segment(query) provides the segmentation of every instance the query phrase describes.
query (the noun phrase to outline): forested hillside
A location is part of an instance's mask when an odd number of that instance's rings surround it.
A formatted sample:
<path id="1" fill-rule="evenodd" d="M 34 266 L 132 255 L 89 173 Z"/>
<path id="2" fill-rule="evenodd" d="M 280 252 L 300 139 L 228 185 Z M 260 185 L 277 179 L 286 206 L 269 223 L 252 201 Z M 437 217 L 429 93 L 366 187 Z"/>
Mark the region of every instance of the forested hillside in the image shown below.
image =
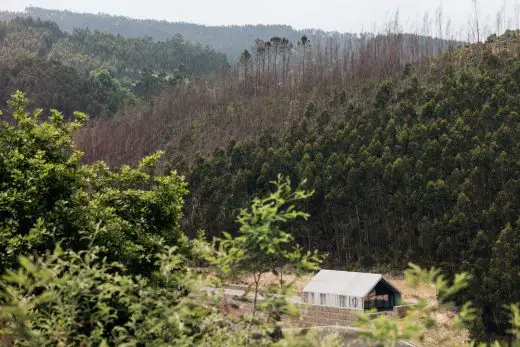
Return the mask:
<path id="1" fill-rule="evenodd" d="M 172 37 L 162 43 L 145 38 L 126 39 L 122 37 L 88 30 L 76 30 L 69 34 L 62 31 L 55 23 L 27 18 L 15 18 L 6 23 L 0 21 L 0 103 L 5 104 L 9 95 L 18 90 L 24 90 L 37 106 L 46 108 L 55 107 L 69 115 L 74 110 L 80 110 L 97 116 L 112 115 L 122 106 L 135 104 L 140 97 L 147 96 L 164 87 L 186 82 L 193 76 L 208 76 L 217 71 L 224 71 L 229 67 L 225 57 L 203 46 L 190 44 L 178 37 Z"/>
<path id="2" fill-rule="evenodd" d="M 293 234 L 301 245 L 309 249 L 316 248 L 329 254 L 328 261 L 339 268 L 380 269 L 402 268 L 409 261 L 428 266 L 438 266 L 451 273 L 461 270 L 469 271 L 474 277 L 466 297 L 472 299 L 480 309 L 479 318 L 473 332 L 480 336 L 493 333 L 504 334 L 507 329 L 507 317 L 500 314 L 503 304 L 520 301 L 520 193 L 520 125 L 518 121 L 520 102 L 520 37 L 518 32 L 508 32 L 503 36 L 490 38 L 487 43 L 468 46 L 438 57 L 427 64 L 408 65 L 399 77 L 379 82 L 375 88 L 367 86 L 351 97 L 333 98 L 319 106 L 311 99 L 304 113 L 279 137 L 268 131 L 257 141 L 232 141 L 211 155 L 197 157 L 189 171 L 188 180 L 191 192 L 188 200 L 187 225 L 194 231 L 202 227 L 211 235 L 219 235 L 222 230 L 234 231 L 232 223 L 239 208 L 247 204 L 251 198 L 266 191 L 269 182 L 280 172 L 297 181 L 305 180 L 316 193 L 303 207 L 313 215 L 309 221 L 293 228 Z M 331 106 L 340 103 L 342 112 L 331 114 Z"/>

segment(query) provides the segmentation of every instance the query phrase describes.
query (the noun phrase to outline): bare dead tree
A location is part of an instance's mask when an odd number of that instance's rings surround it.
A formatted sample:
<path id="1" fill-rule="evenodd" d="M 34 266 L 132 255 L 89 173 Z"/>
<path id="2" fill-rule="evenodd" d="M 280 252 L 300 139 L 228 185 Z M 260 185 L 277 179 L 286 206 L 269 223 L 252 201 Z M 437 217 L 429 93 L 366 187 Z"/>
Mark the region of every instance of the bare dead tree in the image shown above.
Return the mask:
<path id="1" fill-rule="evenodd" d="M 479 44 L 480 42 L 480 26 L 479 13 L 478 0 L 472 0 L 473 7 L 474 21 L 474 29 L 476 33 L 476 40 Z"/>

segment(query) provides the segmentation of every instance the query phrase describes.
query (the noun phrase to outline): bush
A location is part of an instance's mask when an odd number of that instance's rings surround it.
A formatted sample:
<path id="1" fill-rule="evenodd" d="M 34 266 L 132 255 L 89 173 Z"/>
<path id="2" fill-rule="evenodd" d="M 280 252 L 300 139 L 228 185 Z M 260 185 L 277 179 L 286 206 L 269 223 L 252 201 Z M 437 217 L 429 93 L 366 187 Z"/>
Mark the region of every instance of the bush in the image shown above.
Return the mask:
<path id="1" fill-rule="evenodd" d="M 27 110 L 28 101 L 22 92 L 16 92 L 9 104 L 11 111 L 0 124 L 0 255 L 0 274 L 7 268 L 14 266 L 20 254 L 39 253 L 54 249 L 59 241 L 65 249 L 84 250 L 93 238 L 96 244 L 105 246 L 107 256 L 112 261 L 119 261 L 133 271 L 148 274 L 153 271 L 153 256 L 163 244 L 176 245 L 187 251 L 186 239 L 180 231 L 179 222 L 182 214 L 183 198 L 187 191 L 182 177 L 173 172 L 166 176 L 153 176 L 153 169 L 160 157 L 160 153 L 144 158 L 136 169 L 124 166 L 117 171 L 112 170 L 102 162 L 84 166 L 81 162 L 82 153 L 75 148 L 73 134 L 86 120 L 86 115 L 77 112 L 73 121 L 65 122 L 61 113 L 53 109 L 48 121 L 39 121 L 40 109 L 30 114 Z"/>

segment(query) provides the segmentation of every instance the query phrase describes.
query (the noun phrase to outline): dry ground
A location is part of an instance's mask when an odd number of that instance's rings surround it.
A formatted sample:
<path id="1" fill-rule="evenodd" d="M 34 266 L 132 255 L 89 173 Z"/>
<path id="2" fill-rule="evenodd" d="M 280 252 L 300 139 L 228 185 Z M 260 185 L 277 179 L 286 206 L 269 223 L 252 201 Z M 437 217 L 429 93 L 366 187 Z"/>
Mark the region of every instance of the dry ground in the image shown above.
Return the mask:
<path id="1" fill-rule="evenodd" d="M 469 342 L 469 333 L 465 330 L 452 335 L 449 328 L 453 323 L 454 312 L 449 310 L 443 310 L 437 314 L 436 320 L 438 324 L 436 328 L 427 332 L 423 341 L 413 341 L 413 343 L 419 345 L 417 346 L 449 346 L 462 345 Z M 410 287 L 407 282 L 403 277 L 391 276 L 384 276 L 388 279 L 401 290 L 404 301 L 413 301 L 414 297 L 419 297 L 427 299 L 431 304 L 436 305 L 437 303 L 435 290 L 430 287 L 422 286 L 416 289 Z M 449 340 L 449 345 L 445 343 Z"/>

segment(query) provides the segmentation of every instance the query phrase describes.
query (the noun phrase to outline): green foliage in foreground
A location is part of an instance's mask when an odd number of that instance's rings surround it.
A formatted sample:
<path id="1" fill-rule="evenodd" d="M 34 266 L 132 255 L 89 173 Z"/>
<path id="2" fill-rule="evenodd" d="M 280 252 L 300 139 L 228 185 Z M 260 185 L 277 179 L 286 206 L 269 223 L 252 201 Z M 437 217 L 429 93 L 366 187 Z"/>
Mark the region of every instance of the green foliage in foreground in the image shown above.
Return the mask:
<path id="1" fill-rule="evenodd" d="M 257 298 L 262 275 L 269 272 L 278 275 L 280 279 L 279 287 L 282 291 L 289 288 L 291 284 L 284 281 L 283 274 L 289 269 L 297 273 L 313 271 L 317 269 L 322 258 L 316 253 L 308 252 L 304 253 L 291 234 L 282 229 L 287 224 L 299 218 L 307 219 L 309 214 L 296 210 L 293 204 L 298 201 L 309 198 L 314 192 L 305 191 L 300 184 L 293 193 L 289 180 L 278 176 L 277 181 L 273 182 L 278 189 L 263 199 L 257 198 L 253 199 L 250 209 L 243 209 L 237 220 L 240 227 L 238 236 L 234 237 L 225 232 L 225 239 L 219 240 L 219 250 L 217 260 L 218 267 L 225 274 L 230 274 L 234 276 L 252 274 L 254 281 L 254 292 L 253 317 L 256 312 Z M 275 294 L 282 294 L 275 291 Z"/>
<path id="2" fill-rule="evenodd" d="M 34 259 L 20 258 L 20 269 L 7 272 L 0 283 L 0 342 L 17 346 L 243 346 L 343 346 L 338 335 L 321 336 L 315 331 L 283 334 L 274 320 L 248 319 L 235 320 L 222 313 L 222 297 L 217 293 L 211 294 L 202 287 L 219 282 L 185 268 L 186 261 L 175 248 L 166 248 L 156 256 L 160 286 L 155 286 L 145 278 L 128 275 L 123 265 L 107 262 L 98 246 L 87 251 L 75 252 L 58 249 L 52 254 Z M 468 276 L 460 274 L 450 286 L 437 270 L 427 271 L 414 266 L 405 274 L 412 285 L 428 284 L 439 291 L 439 305 L 431 305 L 421 298 L 402 321 L 382 314 L 375 319 L 368 314 L 360 314 L 358 341 L 363 341 L 369 346 L 382 346 L 395 347 L 400 340 L 409 339 L 421 340 L 426 332 L 440 327 L 436 314 L 448 305 L 450 297 L 468 285 Z M 494 342 L 491 346 L 520 346 L 520 308 L 516 305 L 509 306 L 512 338 L 509 342 Z M 454 333 L 476 317 L 471 304 L 465 304 L 456 316 L 452 329 Z M 260 312 L 265 317 L 272 313 L 268 303 L 283 302 L 268 296 Z M 456 346 L 449 338 L 441 342 L 441 346 Z M 462 346 L 488 346 L 484 344 L 470 343 Z M 290 308 L 287 301 L 283 301 L 286 311 Z"/>
<path id="3" fill-rule="evenodd" d="M 209 279 L 183 268 L 186 259 L 181 258 L 175 248 L 164 249 L 157 257 L 158 276 L 163 284 L 159 287 L 152 285 L 146 278 L 125 275 L 125 268 L 119 264 L 107 262 L 98 246 L 86 251 L 78 252 L 57 250 L 51 255 L 35 259 L 21 258 L 21 267 L 16 271 L 9 271 L 0 282 L 0 299 L 5 303 L 0 306 L 0 343 L 18 346 L 246 346 L 314 346 L 321 343 L 316 336 L 297 335 L 286 338 L 272 334 L 274 325 L 258 321 L 234 320 L 219 312 L 221 297 L 200 289 L 210 283 Z M 339 346 L 332 336 L 328 343 L 321 346 Z"/>
<path id="4" fill-rule="evenodd" d="M 137 169 L 124 166 L 114 172 L 102 162 L 84 166 L 80 161 L 81 155 L 74 146 L 73 133 L 87 120 L 84 114 L 76 113 L 74 121 L 66 122 L 58 111 L 52 111 L 49 121 L 39 121 L 40 109 L 30 114 L 27 110 L 28 101 L 21 92 L 16 92 L 9 105 L 12 112 L 2 116 L 0 127 L 0 273 L 14 265 L 20 254 L 39 254 L 55 248 L 58 242 L 66 249 L 84 250 L 92 240 L 99 245 L 103 245 L 109 260 L 119 261 L 133 271 L 148 275 L 153 269 L 153 255 L 159 251 L 164 244 L 186 248 L 186 237 L 180 232 L 179 223 L 183 206 L 183 197 L 187 191 L 183 178 L 173 172 L 166 176 L 153 176 L 153 169 L 161 154 L 156 154 L 142 160 Z"/>
<path id="5" fill-rule="evenodd" d="M 63 252 L 58 249 L 50 256 L 32 261 L 24 257 L 21 258 L 21 267 L 16 271 L 9 271 L 2 282 L 2 298 L 6 304 L 1 308 L 0 317 L 5 327 L 3 332 L 11 343 L 32 346 L 90 346 L 117 345 L 133 346 L 141 344 L 152 345 L 177 345 L 188 346 L 209 339 L 215 339 L 217 324 L 204 326 L 204 320 L 211 317 L 212 311 L 194 297 L 185 295 L 185 290 L 193 285 L 197 277 L 182 269 L 183 262 L 177 250 L 169 249 L 159 255 L 157 261 L 162 287 L 154 287 L 143 277 L 132 277 L 125 274 L 125 268 L 119 264 L 107 262 L 98 246 L 78 253 L 71 251 Z M 225 333 L 225 327 L 221 326 L 217 331 Z"/>
<path id="6" fill-rule="evenodd" d="M 27 110 L 28 101 L 21 92 L 17 92 L 10 103 L 10 110 L 0 125 L 0 272 L 0 343 L 18 346 L 215 346 L 272 345 L 277 343 L 283 346 L 310 345 L 305 335 L 283 340 L 279 323 L 283 315 L 294 311 L 280 291 L 264 298 L 257 319 L 234 320 L 222 314 L 220 298 L 201 288 L 208 286 L 220 287 L 221 282 L 208 276 L 198 275 L 189 269 L 189 265 L 207 261 L 215 265 L 222 262 L 214 257 L 225 254 L 215 251 L 201 238 L 189 244 L 179 225 L 186 188 L 182 178 L 174 172 L 167 176 L 157 176 L 152 173 L 161 153 L 144 158 L 137 168 L 123 167 L 116 171 L 110 170 L 103 162 L 85 166 L 80 162 L 81 154 L 75 148 L 72 135 L 85 121 L 85 115 L 76 112 L 74 122 L 65 122 L 59 111 L 53 110 L 48 121 L 39 121 L 40 109 L 30 114 Z M 270 243 L 260 242 L 273 227 L 269 242 L 280 245 L 286 244 L 291 238 L 275 225 L 304 215 L 290 205 L 293 198 L 303 198 L 307 195 L 298 190 L 293 193 L 288 182 L 280 183 L 274 199 L 258 200 L 253 206 L 253 219 L 248 219 L 249 212 L 243 211 L 241 224 L 250 225 L 248 234 L 253 242 L 248 249 L 256 249 Z M 295 267 L 302 268 L 298 261 L 310 261 L 311 257 L 297 255 L 298 249 L 277 247 L 269 249 L 270 259 L 286 261 Z M 232 250 L 243 243 L 240 237 L 231 247 L 224 247 L 239 265 L 245 261 Z"/>
<path id="7" fill-rule="evenodd" d="M 288 237 L 275 225 L 305 215 L 290 204 L 293 199 L 300 199 L 309 195 L 298 189 L 292 194 L 289 183 L 279 179 L 276 193 L 264 200 L 257 200 L 253 203 L 252 212 L 242 211 L 240 222 L 249 238 L 248 248 L 239 248 L 245 244 L 244 238 L 226 239 L 220 251 L 211 251 L 211 245 L 200 239 L 194 240 L 192 256 L 196 254 L 204 257 L 200 259 L 186 258 L 178 247 L 165 247 L 154 255 L 156 269 L 151 280 L 139 275 L 135 275 L 124 265 L 108 261 L 105 255 L 108 249 L 93 245 L 97 234 L 89 238 L 91 243 L 84 251 L 63 251 L 59 247 L 50 255 L 31 259 L 21 255 L 18 270 L 9 270 L 0 282 L 0 340 L 12 345 L 31 346 L 230 346 L 252 345 L 257 346 L 312 346 L 321 343 L 315 335 L 300 334 L 284 338 L 280 324 L 282 316 L 294 313 L 287 296 L 289 286 L 281 283 L 277 291 L 266 292 L 257 316 L 235 320 L 222 313 L 222 301 L 218 291 L 204 290 L 205 286 L 220 286 L 221 282 L 216 278 L 195 273 L 187 267 L 192 261 L 205 260 L 225 267 L 233 263 L 240 266 L 253 260 L 259 262 L 261 256 L 257 254 L 255 258 L 248 258 L 243 251 L 260 248 L 271 242 L 265 259 L 268 264 L 281 268 L 286 261 L 296 268 L 314 268 L 317 255 L 301 255 L 287 243 Z M 329 336 L 322 345 L 338 346 L 337 339 Z M 271 229 L 275 230 L 268 241 L 262 238 Z M 223 260 L 214 256 L 228 258 Z"/>

